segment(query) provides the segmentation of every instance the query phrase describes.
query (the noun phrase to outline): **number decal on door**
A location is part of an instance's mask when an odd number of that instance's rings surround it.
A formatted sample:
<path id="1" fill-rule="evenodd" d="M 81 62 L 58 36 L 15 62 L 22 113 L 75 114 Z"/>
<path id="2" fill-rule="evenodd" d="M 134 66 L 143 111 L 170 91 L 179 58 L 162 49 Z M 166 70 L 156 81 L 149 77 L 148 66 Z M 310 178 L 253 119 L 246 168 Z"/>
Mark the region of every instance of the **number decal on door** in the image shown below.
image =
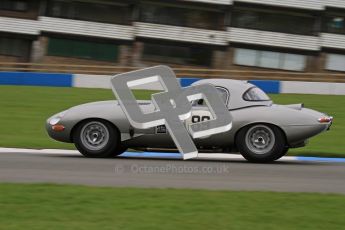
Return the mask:
<path id="1" fill-rule="evenodd" d="M 204 121 L 212 119 L 209 117 L 211 116 L 203 116 L 193 115 L 191 121 L 193 122 L 191 123 L 196 123 Z"/>

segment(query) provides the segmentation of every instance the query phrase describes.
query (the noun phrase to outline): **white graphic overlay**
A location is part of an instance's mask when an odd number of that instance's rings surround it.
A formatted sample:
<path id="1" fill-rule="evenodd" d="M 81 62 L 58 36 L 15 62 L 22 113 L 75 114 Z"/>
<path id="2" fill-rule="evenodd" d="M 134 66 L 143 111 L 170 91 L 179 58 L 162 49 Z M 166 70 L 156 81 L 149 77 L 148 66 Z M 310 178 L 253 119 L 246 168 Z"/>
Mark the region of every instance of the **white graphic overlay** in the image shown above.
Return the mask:
<path id="1" fill-rule="evenodd" d="M 209 84 L 181 88 L 173 71 L 168 66 L 156 66 L 153 67 L 121 74 L 115 75 L 111 80 L 112 89 L 120 105 L 132 126 L 141 129 L 146 129 L 162 125 L 166 126 L 176 146 L 183 156 L 184 160 L 197 157 L 198 151 L 194 143 L 192 138 L 200 138 L 228 131 L 232 126 L 232 118 L 229 112 L 215 87 Z M 150 113 L 143 113 L 138 104 L 130 88 L 140 85 L 157 82 L 163 86 L 165 92 L 156 93 L 151 96 L 152 103 L 157 109 Z M 184 125 L 182 121 L 188 119 L 191 115 L 192 106 L 191 101 L 202 99 L 206 102 L 213 119 L 200 122 L 189 125 L 188 130 Z"/>

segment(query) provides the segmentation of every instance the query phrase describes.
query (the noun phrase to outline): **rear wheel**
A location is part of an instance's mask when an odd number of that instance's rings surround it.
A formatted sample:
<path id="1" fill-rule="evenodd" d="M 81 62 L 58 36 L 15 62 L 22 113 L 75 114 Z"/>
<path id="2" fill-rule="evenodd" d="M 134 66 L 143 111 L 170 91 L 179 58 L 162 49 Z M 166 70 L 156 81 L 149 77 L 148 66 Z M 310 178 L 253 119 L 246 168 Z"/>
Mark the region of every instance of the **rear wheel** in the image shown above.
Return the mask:
<path id="1" fill-rule="evenodd" d="M 274 126 L 265 124 L 256 124 L 258 125 L 247 126 L 240 130 L 236 138 L 236 143 L 239 150 L 242 155 L 246 159 L 251 162 L 261 163 L 265 163 L 273 161 L 278 159 L 284 155 L 286 150 L 285 139 L 284 135 L 280 129 Z"/>
<path id="2" fill-rule="evenodd" d="M 98 158 L 113 157 L 119 155 L 127 149 L 121 145 L 120 135 L 116 128 L 113 127 L 113 125 L 106 121 L 96 120 L 89 120 L 81 123 L 77 127 L 73 134 L 73 141 L 76 147 L 84 156 L 94 158 Z"/>

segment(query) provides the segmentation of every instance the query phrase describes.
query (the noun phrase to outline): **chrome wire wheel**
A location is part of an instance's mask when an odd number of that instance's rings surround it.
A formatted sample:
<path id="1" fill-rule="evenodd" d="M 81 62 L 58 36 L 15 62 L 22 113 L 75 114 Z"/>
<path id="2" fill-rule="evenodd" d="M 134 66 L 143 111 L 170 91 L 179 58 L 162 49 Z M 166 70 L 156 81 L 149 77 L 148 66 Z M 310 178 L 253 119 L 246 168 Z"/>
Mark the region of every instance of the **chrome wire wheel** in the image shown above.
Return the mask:
<path id="1" fill-rule="evenodd" d="M 94 151 L 102 150 L 108 143 L 109 141 L 109 131 L 107 127 L 102 123 L 98 121 L 93 121 L 86 123 L 82 128 L 80 134 L 80 139 L 83 145 L 88 149 Z"/>
<path id="2" fill-rule="evenodd" d="M 248 149 L 252 152 L 256 154 L 260 154 L 260 155 L 269 153 L 273 148 L 275 144 L 275 137 L 274 133 L 270 127 L 263 125 L 255 125 L 248 130 L 245 136 L 245 142 Z"/>

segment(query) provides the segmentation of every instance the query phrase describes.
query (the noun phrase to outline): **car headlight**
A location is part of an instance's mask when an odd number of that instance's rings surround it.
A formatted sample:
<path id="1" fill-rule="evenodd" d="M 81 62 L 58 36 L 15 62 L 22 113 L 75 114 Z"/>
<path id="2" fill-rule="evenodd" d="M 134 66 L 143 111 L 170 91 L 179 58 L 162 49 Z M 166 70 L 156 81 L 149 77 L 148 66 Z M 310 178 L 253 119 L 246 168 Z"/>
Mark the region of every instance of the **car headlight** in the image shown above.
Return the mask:
<path id="1" fill-rule="evenodd" d="M 49 120 L 49 124 L 51 125 L 55 125 L 59 123 L 61 119 L 66 113 L 68 111 L 64 111 L 62 112 L 61 112 L 55 115 Z"/>

